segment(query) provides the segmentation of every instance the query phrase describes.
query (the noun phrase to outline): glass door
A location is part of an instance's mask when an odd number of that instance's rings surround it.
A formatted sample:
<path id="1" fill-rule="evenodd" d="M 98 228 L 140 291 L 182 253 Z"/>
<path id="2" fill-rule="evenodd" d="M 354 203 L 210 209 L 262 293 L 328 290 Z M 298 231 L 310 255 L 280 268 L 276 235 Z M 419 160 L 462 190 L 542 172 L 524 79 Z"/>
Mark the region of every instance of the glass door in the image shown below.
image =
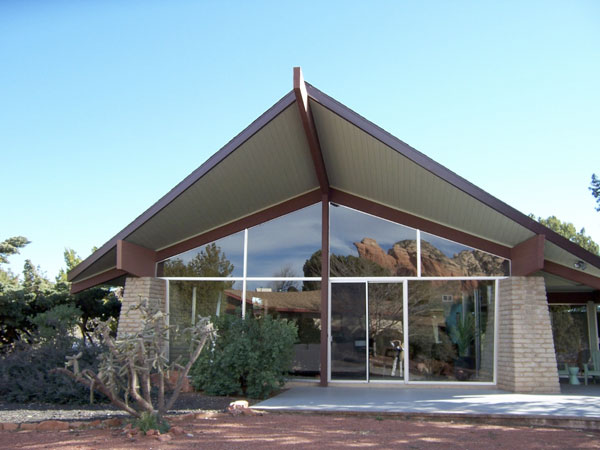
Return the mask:
<path id="1" fill-rule="evenodd" d="M 367 381 L 367 364 L 366 303 L 366 283 L 331 283 L 331 326 L 330 330 L 331 342 L 331 378 L 335 380 L 344 380 Z"/>
<path id="2" fill-rule="evenodd" d="M 368 283 L 369 353 L 369 380 L 404 380 L 404 352 L 405 344 L 404 340 L 403 293 L 403 283 Z"/>
<path id="3" fill-rule="evenodd" d="M 331 345 L 330 349 L 331 361 L 331 380 L 372 381 L 379 380 L 400 381 L 405 379 L 405 339 L 405 322 L 403 301 L 404 288 L 403 283 L 362 282 L 331 282 Z"/>

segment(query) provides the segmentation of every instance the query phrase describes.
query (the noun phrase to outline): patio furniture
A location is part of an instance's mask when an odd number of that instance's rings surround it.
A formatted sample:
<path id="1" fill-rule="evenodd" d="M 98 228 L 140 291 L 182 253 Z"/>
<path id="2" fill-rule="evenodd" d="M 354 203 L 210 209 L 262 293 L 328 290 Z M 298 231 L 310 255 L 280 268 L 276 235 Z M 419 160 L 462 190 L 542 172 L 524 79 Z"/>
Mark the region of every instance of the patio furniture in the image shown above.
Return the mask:
<path id="1" fill-rule="evenodd" d="M 579 368 L 578 366 L 570 366 L 568 367 L 569 377 L 569 384 L 574 385 L 579 385 L 580 383 L 578 378 Z"/>
<path id="2" fill-rule="evenodd" d="M 583 364 L 584 370 L 584 375 L 585 385 L 589 384 L 588 383 L 588 377 L 591 377 L 594 381 L 594 377 L 600 377 L 600 351 L 596 350 L 592 350 L 590 353 L 590 357 L 591 365 L 589 362 Z"/>
<path id="3" fill-rule="evenodd" d="M 558 369 L 557 367 L 559 378 L 567 378 L 569 377 L 568 364 L 566 363 L 558 363 Z"/>

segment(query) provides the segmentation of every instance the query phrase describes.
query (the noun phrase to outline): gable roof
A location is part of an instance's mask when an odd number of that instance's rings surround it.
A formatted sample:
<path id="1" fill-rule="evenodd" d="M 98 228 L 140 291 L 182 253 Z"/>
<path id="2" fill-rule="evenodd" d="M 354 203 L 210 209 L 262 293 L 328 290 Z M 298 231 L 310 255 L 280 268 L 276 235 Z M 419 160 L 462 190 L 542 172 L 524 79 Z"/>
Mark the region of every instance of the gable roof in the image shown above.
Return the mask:
<path id="1" fill-rule="evenodd" d="M 585 272 L 579 271 L 600 287 L 600 257 L 587 251 L 504 203 L 395 137 L 301 79 L 304 97 L 299 93 L 300 89 L 292 90 L 146 211 L 71 271 L 68 275 L 76 290 L 99 281 L 104 282 L 125 275 L 125 271 L 117 269 L 117 243 L 123 241 L 154 251 L 160 260 L 176 245 L 252 216 L 258 212 L 293 202 L 299 205 L 320 201 L 324 178 L 328 189 L 341 197 L 345 194 L 393 209 L 496 244 L 500 247 L 509 249 L 537 235 L 545 235 L 544 259 L 572 271 L 573 264 L 580 259 L 588 264 Z M 319 169 L 314 152 L 315 144 L 319 147 L 325 167 Z M 307 119 L 314 131 L 307 130 Z"/>

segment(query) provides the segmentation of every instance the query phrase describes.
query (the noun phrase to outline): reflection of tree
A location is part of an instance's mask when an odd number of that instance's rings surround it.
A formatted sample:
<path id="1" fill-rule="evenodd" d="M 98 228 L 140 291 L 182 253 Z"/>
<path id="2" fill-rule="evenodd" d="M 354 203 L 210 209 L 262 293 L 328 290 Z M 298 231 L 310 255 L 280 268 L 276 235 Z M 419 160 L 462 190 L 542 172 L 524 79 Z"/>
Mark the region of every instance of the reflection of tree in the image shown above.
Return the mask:
<path id="1" fill-rule="evenodd" d="M 389 271 L 376 263 L 367 259 L 362 258 L 351 255 L 346 256 L 331 254 L 330 265 L 330 275 L 333 277 L 347 277 L 370 276 L 376 277 L 381 276 L 389 276 Z M 321 277 L 321 250 L 318 250 L 303 264 L 304 277 Z M 316 282 L 304 282 L 306 286 Z"/>
<path id="2" fill-rule="evenodd" d="M 272 288 L 274 292 L 287 292 L 298 291 L 299 282 L 292 280 L 281 280 L 277 281 L 272 281 Z M 298 277 L 291 266 L 292 265 L 284 265 L 280 270 L 273 274 L 273 277 L 290 278 Z"/>
<path id="3" fill-rule="evenodd" d="M 565 362 L 574 363 L 578 361 L 579 353 L 585 346 L 586 339 L 585 332 L 587 325 L 580 317 L 585 317 L 582 312 L 575 310 L 573 306 L 565 305 L 556 306 L 552 305 L 551 309 L 552 327 L 555 349 L 560 362 Z"/>
<path id="4" fill-rule="evenodd" d="M 205 246 L 191 261 L 186 264 L 179 258 L 170 259 L 164 263 L 164 276 L 175 277 L 227 277 L 233 272 L 234 268 L 233 264 L 228 260 L 225 254 L 221 252 L 221 248 L 214 243 Z"/>
<path id="5" fill-rule="evenodd" d="M 401 339 L 403 332 L 403 313 L 402 284 L 386 284 L 373 283 L 369 285 L 369 327 L 371 340 L 381 335 L 385 339 L 389 336 L 389 340 L 396 339 Z M 386 347 L 390 345 L 389 342 L 385 342 Z"/>
<path id="6" fill-rule="evenodd" d="M 196 315 L 209 316 L 216 313 L 216 308 L 220 301 L 224 308 L 225 297 L 221 293 L 226 289 L 230 289 L 233 285 L 234 281 L 191 281 L 189 282 L 171 283 L 172 289 L 170 296 L 177 304 L 172 301 L 172 308 L 180 307 L 188 312 L 191 322 L 192 301 L 195 290 L 196 300 Z M 191 261 L 186 264 L 179 258 L 166 261 L 164 267 L 164 276 L 181 277 L 227 277 L 233 272 L 234 267 L 221 250 L 215 243 L 211 243 L 199 252 Z"/>

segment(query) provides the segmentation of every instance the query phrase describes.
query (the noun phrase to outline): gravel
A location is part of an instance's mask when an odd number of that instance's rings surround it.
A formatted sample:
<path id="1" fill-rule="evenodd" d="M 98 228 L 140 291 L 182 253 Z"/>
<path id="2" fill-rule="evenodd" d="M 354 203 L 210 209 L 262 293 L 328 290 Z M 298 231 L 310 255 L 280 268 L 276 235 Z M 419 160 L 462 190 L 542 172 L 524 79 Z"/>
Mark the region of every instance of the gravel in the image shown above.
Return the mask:
<path id="1" fill-rule="evenodd" d="M 55 420 L 78 421 L 101 419 L 116 417 L 127 417 L 128 414 L 108 404 L 61 405 L 38 403 L 33 402 L 25 404 L 4 402 L 0 401 L 0 423 L 9 423 L 38 422 L 46 420 Z M 180 414 L 211 411 L 222 411 L 233 401 L 240 398 L 210 396 L 199 393 L 181 393 L 171 413 Z"/>

